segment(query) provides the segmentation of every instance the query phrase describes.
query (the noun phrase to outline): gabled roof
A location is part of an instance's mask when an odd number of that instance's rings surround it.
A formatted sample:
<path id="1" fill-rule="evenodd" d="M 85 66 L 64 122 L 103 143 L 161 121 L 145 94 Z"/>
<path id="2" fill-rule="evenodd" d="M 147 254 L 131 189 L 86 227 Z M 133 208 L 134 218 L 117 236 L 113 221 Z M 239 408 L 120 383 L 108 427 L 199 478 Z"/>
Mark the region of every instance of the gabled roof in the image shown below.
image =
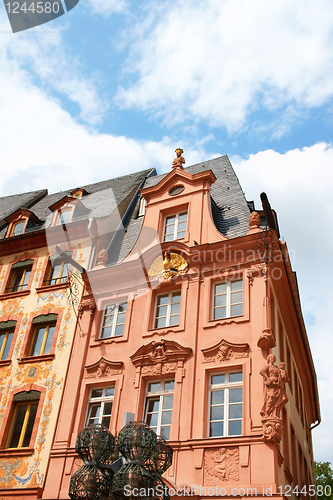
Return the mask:
<path id="1" fill-rule="evenodd" d="M 184 171 L 189 173 L 194 174 L 208 170 L 212 170 L 217 180 L 211 185 L 212 212 L 215 225 L 220 233 L 228 238 L 233 238 L 244 236 L 249 230 L 248 218 L 250 214 L 250 210 L 239 182 L 228 157 L 226 155 L 210 160 L 185 168 Z M 119 231 L 108 250 L 109 254 L 109 265 L 113 265 L 122 260 L 126 257 L 134 245 L 139 235 L 143 221 L 143 217 L 138 217 L 139 204 L 139 199 L 131 214 L 124 223 L 126 230 Z M 144 188 L 157 185 L 168 173 L 149 177 L 145 181 Z"/>
<path id="2" fill-rule="evenodd" d="M 48 195 L 47 190 L 34 191 L 22 194 L 4 197 L 0 198 L 0 221 L 4 221 L 0 227 L 0 237 L 5 235 L 8 224 L 4 219 L 21 208 L 28 208 L 43 224 L 36 229 L 42 229 L 47 220 L 46 226 L 49 225 L 52 219 L 52 212 L 51 208 L 55 206 L 62 200 L 73 199 L 73 202 L 77 204 L 83 203 L 87 208 L 86 213 L 80 212 L 80 217 L 103 217 L 110 214 L 111 211 L 128 197 L 143 181 L 149 175 L 154 175 L 157 170 L 151 168 L 139 172 L 83 186 L 78 187 L 89 194 L 89 196 L 84 196 L 80 201 L 72 198 L 71 192 L 75 192 L 76 188 Z"/>

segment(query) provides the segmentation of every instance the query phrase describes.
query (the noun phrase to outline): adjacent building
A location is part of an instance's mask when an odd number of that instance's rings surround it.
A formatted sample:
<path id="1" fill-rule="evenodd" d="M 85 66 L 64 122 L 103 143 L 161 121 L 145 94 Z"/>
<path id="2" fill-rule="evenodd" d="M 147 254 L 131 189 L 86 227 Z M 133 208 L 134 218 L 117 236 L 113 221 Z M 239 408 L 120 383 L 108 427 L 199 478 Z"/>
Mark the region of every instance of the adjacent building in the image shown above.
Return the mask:
<path id="1" fill-rule="evenodd" d="M 151 170 L 50 195 L 44 190 L 0 198 L 0 398 L 0 497 L 40 499 L 44 487 L 50 452 L 54 437 L 77 325 L 77 315 L 84 284 L 80 274 L 65 258 L 70 257 L 83 268 L 89 268 L 89 261 L 94 258 L 97 243 L 111 237 L 109 233 L 135 197 L 147 176 L 155 172 Z M 64 253 L 59 254 L 55 248 L 59 245 Z"/>

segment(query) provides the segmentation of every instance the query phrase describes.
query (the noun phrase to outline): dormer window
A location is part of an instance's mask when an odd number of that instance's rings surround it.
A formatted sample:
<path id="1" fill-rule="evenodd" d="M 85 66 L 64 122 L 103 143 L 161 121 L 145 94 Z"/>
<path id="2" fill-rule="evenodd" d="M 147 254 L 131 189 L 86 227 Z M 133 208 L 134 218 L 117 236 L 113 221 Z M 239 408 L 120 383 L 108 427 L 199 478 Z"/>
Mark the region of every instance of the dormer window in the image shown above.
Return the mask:
<path id="1" fill-rule="evenodd" d="M 69 209 L 63 209 L 58 211 L 58 216 L 56 225 L 66 224 L 70 222 L 72 213 L 72 208 L 67 208 Z"/>
<path id="2" fill-rule="evenodd" d="M 164 231 L 164 241 L 171 241 L 184 238 L 186 233 L 187 225 L 187 211 L 168 216 L 165 218 Z"/>

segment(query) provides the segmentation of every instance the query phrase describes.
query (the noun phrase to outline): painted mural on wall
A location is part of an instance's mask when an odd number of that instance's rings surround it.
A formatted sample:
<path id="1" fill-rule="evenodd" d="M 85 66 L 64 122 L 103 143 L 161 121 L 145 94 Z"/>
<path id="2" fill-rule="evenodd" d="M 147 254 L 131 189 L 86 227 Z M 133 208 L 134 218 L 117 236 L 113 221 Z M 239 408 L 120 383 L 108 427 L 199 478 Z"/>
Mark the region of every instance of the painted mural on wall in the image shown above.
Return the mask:
<path id="1" fill-rule="evenodd" d="M 39 254 L 39 259 L 36 266 L 31 288 L 31 293 L 22 297 L 10 298 L 0 301 L 0 318 L 21 317 L 20 328 L 16 340 L 10 365 L 0 367 L 0 426 L 2 424 L 10 395 L 16 389 L 31 383 L 45 388 L 46 392 L 42 411 L 32 455 L 25 457 L 15 456 L 15 449 L 10 457 L 2 457 L 0 452 L 0 489 L 25 488 L 42 487 L 57 418 L 70 351 L 76 325 L 76 315 L 82 292 L 81 280 L 72 276 L 70 280 L 71 287 L 36 294 L 35 289 L 40 282 L 41 274 L 45 266 L 45 260 L 48 256 L 45 248 L 38 252 L 33 254 L 34 259 Z M 54 359 L 42 362 L 18 363 L 25 336 L 29 334 L 27 330 L 30 316 L 36 313 L 47 314 L 50 307 L 63 311 L 60 328 L 58 333 Z M 8 267 L 13 260 L 11 256 L 6 264 L 4 260 L 0 276 L 0 283 L 4 281 Z M 85 258 L 80 250 L 80 261 L 84 264 Z M 32 258 L 31 254 L 24 254 L 24 259 Z"/>

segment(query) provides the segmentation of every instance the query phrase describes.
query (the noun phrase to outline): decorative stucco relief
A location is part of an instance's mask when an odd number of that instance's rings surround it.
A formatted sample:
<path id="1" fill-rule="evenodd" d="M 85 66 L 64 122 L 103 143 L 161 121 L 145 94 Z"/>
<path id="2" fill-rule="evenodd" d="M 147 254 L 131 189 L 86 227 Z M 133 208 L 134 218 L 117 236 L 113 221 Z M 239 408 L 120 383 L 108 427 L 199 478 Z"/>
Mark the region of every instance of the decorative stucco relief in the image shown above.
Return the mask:
<path id="1" fill-rule="evenodd" d="M 123 365 L 123 361 L 112 361 L 102 356 L 99 361 L 85 367 L 86 371 L 85 378 L 103 378 L 107 377 L 111 375 L 117 375 L 122 373 Z"/>
<path id="2" fill-rule="evenodd" d="M 247 343 L 241 344 L 235 344 L 222 339 L 219 343 L 211 347 L 202 350 L 204 358 L 204 363 L 211 362 L 217 362 L 217 363 L 234 359 L 245 358 L 249 356 L 249 346 Z"/>
<path id="3" fill-rule="evenodd" d="M 239 481 L 239 447 L 222 447 L 218 449 L 205 450 L 204 473 L 204 484 L 210 486 L 210 485 L 215 486 L 218 482 Z"/>

